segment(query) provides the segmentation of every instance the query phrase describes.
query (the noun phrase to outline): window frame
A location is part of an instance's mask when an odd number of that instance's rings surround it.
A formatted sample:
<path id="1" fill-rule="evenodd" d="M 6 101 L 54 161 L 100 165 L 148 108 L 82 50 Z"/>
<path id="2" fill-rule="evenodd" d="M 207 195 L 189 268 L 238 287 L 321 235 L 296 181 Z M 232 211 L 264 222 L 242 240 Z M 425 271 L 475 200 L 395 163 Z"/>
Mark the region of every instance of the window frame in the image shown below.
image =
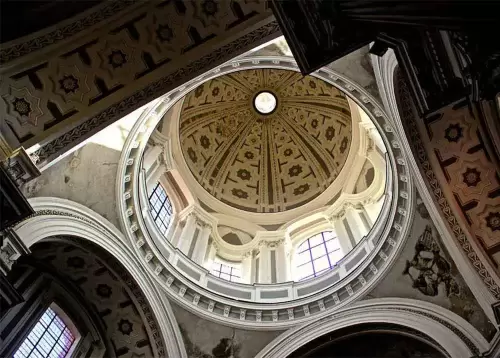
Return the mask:
<path id="1" fill-rule="evenodd" d="M 26 357 L 31 357 L 34 350 L 36 350 L 40 356 L 48 357 L 51 353 L 66 329 L 67 329 L 72 336 L 73 339 L 69 348 L 65 353 L 64 357 L 71 357 L 80 343 L 82 337 L 81 334 L 74 323 L 62 309 L 54 302 L 47 306 L 30 327 L 29 326 L 24 337 L 19 343 L 12 353 L 12 358 L 16 355 L 27 340 L 33 345 L 30 352 Z M 38 323 L 41 323 L 44 316 L 50 309 L 54 315 L 50 320 L 49 324 L 45 327 L 43 327 L 43 332 L 37 342 L 33 343 L 29 338 L 30 335 L 34 330 Z M 36 349 L 39 345 L 42 338 L 47 332 L 55 341 L 48 354 L 43 354 L 40 350 Z M 56 339 L 49 330 L 52 323 L 57 318 L 63 322 L 64 326 Z"/>
<path id="2" fill-rule="evenodd" d="M 156 226 L 161 233 L 166 236 L 173 220 L 174 214 L 174 206 L 164 186 L 163 186 L 159 180 L 148 197 L 148 204 L 150 209 L 150 213 L 153 220 Z M 165 207 L 168 217 L 168 221 L 166 220 L 166 216 L 161 218 L 160 214 Z M 155 198 L 161 202 L 157 211 L 156 207 L 157 201 L 154 205 L 151 201 Z M 159 194 L 157 190 L 161 190 L 165 196 L 165 198 L 161 200 L 161 191 Z M 164 229 L 161 229 L 163 225 Z"/>
<path id="3" fill-rule="evenodd" d="M 212 264 L 212 265 L 210 269 L 210 274 L 223 280 L 234 283 L 241 283 L 242 278 L 241 276 L 242 270 L 241 272 L 241 267 L 235 266 L 221 260 L 215 260 Z M 227 267 L 230 268 L 229 273 L 221 271 L 223 267 Z M 218 270 L 214 269 L 214 265 L 220 265 L 220 270 Z M 225 275 L 229 275 L 229 280 L 225 278 L 222 277 L 223 273 Z M 232 273 L 236 270 L 237 270 L 239 274 L 239 276 L 238 276 Z M 237 279 L 239 280 L 234 280 L 232 279 L 233 277 Z"/>
<path id="4" fill-rule="evenodd" d="M 335 268 L 340 259 L 332 263 L 331 254 L 337 252 L 342 253 L 338 236 L 336 234 L 334 230 L 325 230 L 308 237 L 300 242 L 296 247 L 293 260 L 295 277 L 297 282 L 303 281 L 317 277 Z M 300 272 L 300 267 L 310 265 L 312 269 L 312 273 L 304 277 L 299 277 L 298 272 Z M 328 262 L 328 268 L 317 269 L 315 262 L 325 257 L 325 255 Z M 323 247 L 323 252 L 319 257 L 314 257 L 313 249 L 320 247 Z M 299 265 L 296 264 L 299 257 L 299 255 L 308 255 L 307 261 L 303 262 Z M 329 251 L 327 243 L 337 241 L 337 248 Z M 321 242 L 313 245 L 311 243 L 311 239 L 317 239 L 320 235 Z M 329 239 L 324 236 L 330 234 L 332 235 Z M 302 248 L 305 244 L 306 248 Z"/>

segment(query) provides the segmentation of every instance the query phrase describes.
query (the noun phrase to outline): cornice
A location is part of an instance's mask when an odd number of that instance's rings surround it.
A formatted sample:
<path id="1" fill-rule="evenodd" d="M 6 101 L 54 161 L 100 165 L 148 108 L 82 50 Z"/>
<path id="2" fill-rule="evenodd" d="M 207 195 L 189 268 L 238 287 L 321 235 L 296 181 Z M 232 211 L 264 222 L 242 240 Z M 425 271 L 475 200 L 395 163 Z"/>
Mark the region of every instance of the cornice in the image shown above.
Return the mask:
<path id="1" fill-rule="evenodd" d="M 169 297 L 187 309 L 208 319 L 228 325 L 253 329 L 278 329 L 290 327 L 330 313 L 358 299 L 371 290 L 391 266 L 406 239 L 410 224 L 414 195 L 411 178 L 406 165 L 396 165 L 396 158 L 405 158 L 406 155 L 399 144 L 399 138 L 383 108 L 363 88 L 341 75 L 329 69 L 322 69 L 312 74 L 340 88 L 365 111 L 377 127 L 388 151 L 386 160 L 391 169 L 388 173 L 386 188 L 390 194 L 373 231 L 377 233 L 366 242 L 374 249 L 365 255 L 365 259 L 351 270 L 347 276 L 334 284 L 329 283 L 327 288 L 303 297 L 298 297 L 291 301 L 259 303 L 259 300 L 248 301 L 222 296 L 185 277 L 176 265 L 156 249 L 154 242 L 145 225 L 138 199 L 140 183 L 140 160 L 135 160 L 129 165 L 129 158 L 141 156 L 153 127 L 144 128 L 144 119 L 137 122 L 127 139 L 119 165 L 117 179 L 118 214 L 125 234 L 129 239 L 137 256 Z M 229 62 L 173 91 L 166 94 L 161 107 L 156 110 L 157 114 L 165 113 L 174 102 L 202 82 L 221 75 L 242 69 L 267 67 L 288 69 L 298 71 L 297 65 L 291 58 L 265 57 L 239 59 Z M 200 271 L 203 280 L 209 279 L 220 285 L 245 290 L 249 289 L 257 295 L 266 290 L 291 290 L 288 294 L 307 283 L 287 283 L 275 285 L 248 285 L 225 282 L 210 277 Z M 182 260 L 174 248 L 169 256 L 175 260 Z M 218 307 L 230 307 L 227 315 Z M 137 223 L 138 230 L 131 231 L 132 223 Z M 145 261 L 145 255 L 150 252 L 154 255 Z M 131 192 L 130 196 L 124 196 L 127 187 Z M 162 267 L 159 273 L 155 273 L 155 267 Z M 126 210 L 131 210 L 131 215 L 126 215 Z M 315 309 L 318 305 L 324 309 Z M 294 315 L 288 315 L 290 309 Z M 243 309 L 246 314 L 240 315 Z"/>

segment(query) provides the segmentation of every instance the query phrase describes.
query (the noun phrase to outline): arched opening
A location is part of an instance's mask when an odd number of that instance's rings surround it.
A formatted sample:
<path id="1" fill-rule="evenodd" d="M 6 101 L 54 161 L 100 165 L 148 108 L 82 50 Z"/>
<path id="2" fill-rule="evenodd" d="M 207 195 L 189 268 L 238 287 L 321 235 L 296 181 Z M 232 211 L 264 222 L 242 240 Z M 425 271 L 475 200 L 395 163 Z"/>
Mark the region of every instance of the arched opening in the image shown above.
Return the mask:
<path id="1" fill-rule="evenodd" d="M 396 325 L 386 324 L 361 324 L 341 329 L 319 337 L 300 348 L 288 356 L 288 358 L 338 357 L 347 358 L 426 358 L 447 358 L 448 355 L 444 353 L 441 347 L 429 337 L 415 330 Z"/>
<path id="2" fill-rule="evenodd" d="M 15 358 L 20 358 L 39 357 L 43 358 L 54 357 L 70 357 L 80 338 L 80 335 L 74 324 L 65 313 L 56 303 L 52 303 L 46 310 L 35 324 L 32 329 L 16 351 L 13 356 Z"/>
<path id="3" fill-rule="evenodd" d="M 95 245 L 76 237 L 60 236 L 47 238 L 31 246 L 29 255 L 21 257 L 10 272 L 7 278 L 23 297 L 22 302 L 3 312 L 0 321 L 2 328 L 2 337 L 0 353 L 2 357 L 12 356 L 21 358 L 36 357 L 117 357 L 127 354 L 151 357 L 164 357 L 164 352 L 162 346 L 161 337 L 152 335 L 159 330 L 156 321 L 151 315 L 151 309 L 135 281 L 115 258 Z"/>

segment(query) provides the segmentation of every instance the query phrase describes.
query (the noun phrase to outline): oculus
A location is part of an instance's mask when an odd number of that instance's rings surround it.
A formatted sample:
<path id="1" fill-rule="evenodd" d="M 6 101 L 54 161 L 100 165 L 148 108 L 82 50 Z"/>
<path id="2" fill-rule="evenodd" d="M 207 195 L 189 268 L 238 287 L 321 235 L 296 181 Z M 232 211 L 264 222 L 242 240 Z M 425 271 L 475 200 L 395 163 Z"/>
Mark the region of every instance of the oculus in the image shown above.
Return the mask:
<path id="1" fill-rule="evenodd" d="M 272 113 L 276 108 L 277 104 L 277 100 L 275 95 L 268 91 L 262 91 L 255 96 L 254 101 L 254 106 L 258 113 L 265 115 Z"/>

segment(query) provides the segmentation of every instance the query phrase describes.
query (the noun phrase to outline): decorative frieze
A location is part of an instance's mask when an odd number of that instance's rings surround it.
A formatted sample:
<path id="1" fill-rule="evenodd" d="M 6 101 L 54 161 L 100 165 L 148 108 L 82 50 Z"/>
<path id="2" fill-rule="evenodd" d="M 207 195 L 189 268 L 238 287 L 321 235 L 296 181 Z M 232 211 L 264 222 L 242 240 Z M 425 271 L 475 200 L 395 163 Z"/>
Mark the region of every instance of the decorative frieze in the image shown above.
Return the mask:
<path id="1" fill-rule="evenodd" d="M 345 286 L 347 293 L 348 291 L 349 296 L 351 296 L 355 293 L 354 292 L 350 284 L 349 284 Z"/>
<path id="2" fill-rule="evenodd" d="M 258 310 L 254 313 L 256 313 L 256 322 L 261 322 L 262 320 L 262 311 Z"/>
<path id="3" fill-rule="evenodd" d="M 309 306 L 307 305 L 303 305 L 303 311 L 305 316 L 309 316 L 310 314 Z"/>
<path id="4" fill-rule="evenodd" d="M 181 286 L 178 293 L 180 297 L 183 297 L 184 296 L 186 292 L 186 288 L 185 286 Z"/>
<path id="5" fill-rule="evenodd" d="M 213 312 L 215 306 L 215 302 L 212 300 L 210 300 L 209 303 L 208 308 L 207 308 L 209 312 Z"/>
<path id="6" fill-rule="evenodd" d="M 158 276 L 161 272 L 163 270 L 163 266 L 160 264 L 158 264 L 155 268 L 154 273 Z"/>
<path id="7" fill-rule="evenodd" d="M 273 322 L 277 322 L 278 320 L 278 312 L 277 310 L 273 310 L 272 313 L 272 320 Z"/>
<path id="8" fill-rule="evenodd" d="M 335 304 L 339 304 L 340 302 L 339 296 L 338 295 L 336 291 L 332 296 L 333 300 L 334 300 Z"/>

